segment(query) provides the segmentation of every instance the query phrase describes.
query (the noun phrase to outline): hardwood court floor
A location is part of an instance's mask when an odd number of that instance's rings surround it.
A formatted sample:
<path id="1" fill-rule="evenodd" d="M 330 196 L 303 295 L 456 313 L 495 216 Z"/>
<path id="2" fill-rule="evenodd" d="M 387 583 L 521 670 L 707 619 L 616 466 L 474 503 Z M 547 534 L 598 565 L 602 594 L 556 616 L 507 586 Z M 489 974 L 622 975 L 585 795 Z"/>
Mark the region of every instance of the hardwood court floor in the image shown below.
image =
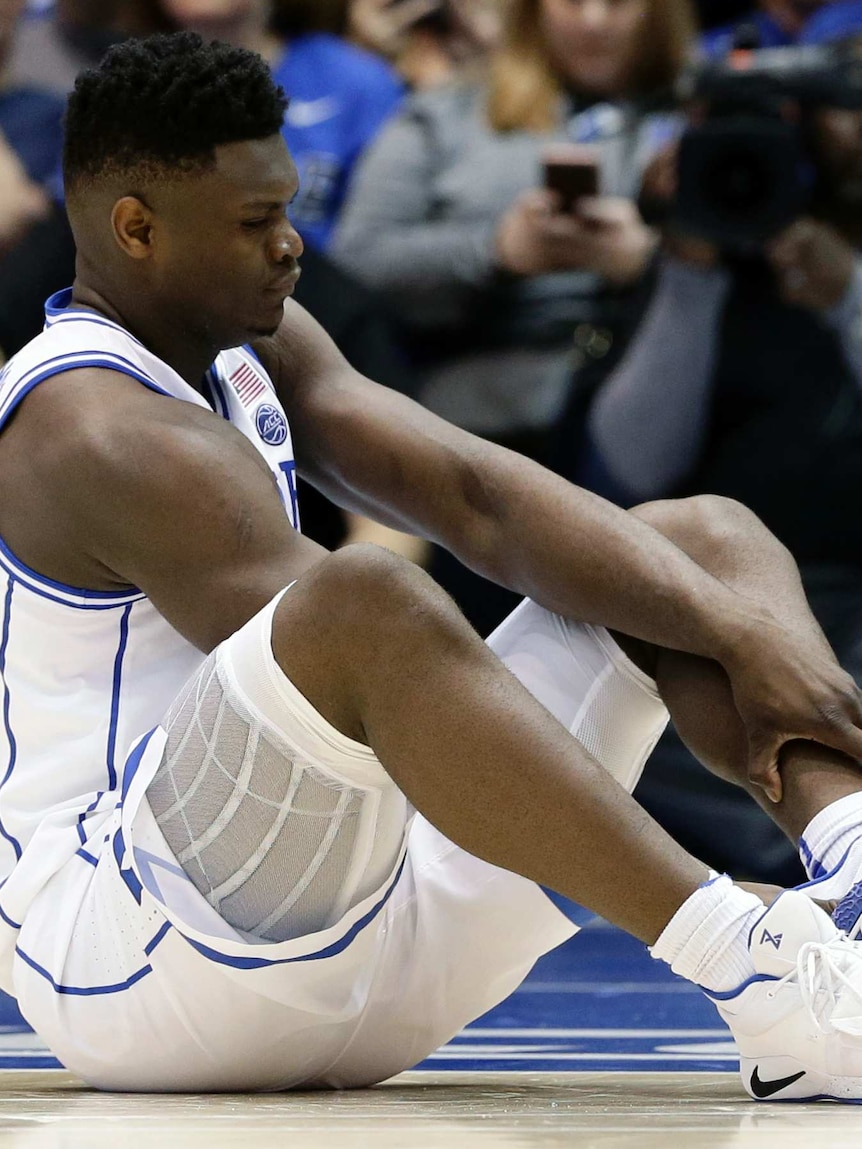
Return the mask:
<path id="1" fill-rule="evenodd" d="M 765 1105 L 745 1100 L 734 1075 L 691 1073 L 474 1073 L 440 1074 L 413 1071 L 372 1090 L 334 1094 L 179 1096 L 102 1095 L 82 1088 L 68 1074 L 53 1070 L 0 1072 L 0 1145 L 5 1149 L 325 1149 L 573 1149 L 810 1149 L 858 1149 L 862 1135 L 862 1108 L 834 1105 Z"/>
<path id="2" fill-rule="evenodd" d="M 753 1103 L 744 1095 L 736 1073 L 734 1045 L 711 1005 L 698 991 L 649 958 L 644 947 L 599 922 L 540 962 L 520 990 L 412 1071 L 369 1091 L 245 1096 L 104 1095 L 88 1090 L 60 1069 L 8 1000 L 0 1007 L 0 1149 L 498 1149 L 858 1149 L 862 1144 L 862 1107 L 824 1103 L 807 1105 Z"/>

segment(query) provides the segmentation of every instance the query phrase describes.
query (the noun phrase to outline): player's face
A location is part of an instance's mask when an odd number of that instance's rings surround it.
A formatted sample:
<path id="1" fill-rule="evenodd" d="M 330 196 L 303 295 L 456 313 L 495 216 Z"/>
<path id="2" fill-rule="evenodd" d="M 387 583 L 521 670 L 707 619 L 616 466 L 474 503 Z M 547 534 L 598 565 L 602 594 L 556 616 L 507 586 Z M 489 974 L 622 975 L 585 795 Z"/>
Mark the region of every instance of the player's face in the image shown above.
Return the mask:
<path id="1" fill-rule="evenodd" d="M 284 299 L 291 294 L 299 275 L 298 259 L 303 249 L 302 241 L 287 217 L 288 206 L 299 188 L 296 169 L 280 134 L 263 140 L 245 141 L 217 147 L 215 168 L 171 184 L 164 192 L 157 213 L 161 221 L 162 237 L 155 284 L 161 304 L 214 345 L 226 348 L 275 331 L 282 319 Z"/>

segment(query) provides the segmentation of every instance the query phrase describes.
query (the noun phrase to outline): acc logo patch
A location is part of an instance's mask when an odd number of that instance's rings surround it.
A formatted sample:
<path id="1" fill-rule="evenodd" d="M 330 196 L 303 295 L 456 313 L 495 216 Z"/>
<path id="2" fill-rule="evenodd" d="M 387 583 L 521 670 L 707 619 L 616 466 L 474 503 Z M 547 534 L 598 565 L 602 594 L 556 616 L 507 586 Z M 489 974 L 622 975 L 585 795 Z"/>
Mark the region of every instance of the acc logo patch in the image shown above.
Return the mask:
<path id="1" fill-rule="evenodd" d="M 274 446 L 278 446 L 285 442 L 287 435 L 287 425 L 284 417 L 278 409 L 269 404 L 262 404 L 257 410 L 255 420 L 258 432 L 265 443 Z"/>

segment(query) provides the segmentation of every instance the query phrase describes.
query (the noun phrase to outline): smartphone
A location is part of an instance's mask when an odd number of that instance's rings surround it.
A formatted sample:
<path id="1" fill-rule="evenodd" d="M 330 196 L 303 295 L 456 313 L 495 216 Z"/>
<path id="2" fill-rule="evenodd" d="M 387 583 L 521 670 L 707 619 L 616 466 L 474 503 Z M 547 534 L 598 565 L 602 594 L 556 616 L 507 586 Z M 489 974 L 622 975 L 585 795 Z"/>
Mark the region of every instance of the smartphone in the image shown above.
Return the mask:
<path id="1" fill-rule="evenodd" d="M 568 143 L 547 145 L 542 154 L 545 187 L 557 193 L 560 198 L 560 211 L 570 213 L 576 210 L 578 201 L 583 197 L 598 195 L 599 189 L 599 150 L 591 145 Z"/>

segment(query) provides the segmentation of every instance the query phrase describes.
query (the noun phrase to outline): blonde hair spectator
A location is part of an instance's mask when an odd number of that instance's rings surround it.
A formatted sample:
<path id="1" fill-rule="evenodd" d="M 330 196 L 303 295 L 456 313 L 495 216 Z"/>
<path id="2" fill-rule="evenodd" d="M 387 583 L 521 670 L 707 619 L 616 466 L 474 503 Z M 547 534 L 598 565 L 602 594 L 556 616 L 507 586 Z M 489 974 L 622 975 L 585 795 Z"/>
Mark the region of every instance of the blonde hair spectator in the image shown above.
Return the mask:
<path id="1" fill-rule="evenodd" d="M 558 123 L 560 101 L 567 89 L 586 94 L 619 96 L 620 88 L 612 92 L 590 91 L 575 71 L 577 61 L 554 58 L 552 44 L 545 32 L 542 0 L 508 0 L 501 43 L 490 64 L 488 111 L 491 126 L 497 131 L 549 131 Z M 657 91 L 671 84 L 685 61 L 695 35 L 696 23 L 690 0 L 616 0 L 614 7 L 620 9 L 620 18 L 631 17 L 643 20 L 643 30 L 637 35 L 638 50 L 632 54 L 622 86 L 628 96 Z M 593 4 L 608 4 L 610 0 L 555 0 L 561 6 L 584 9 Z"/>

